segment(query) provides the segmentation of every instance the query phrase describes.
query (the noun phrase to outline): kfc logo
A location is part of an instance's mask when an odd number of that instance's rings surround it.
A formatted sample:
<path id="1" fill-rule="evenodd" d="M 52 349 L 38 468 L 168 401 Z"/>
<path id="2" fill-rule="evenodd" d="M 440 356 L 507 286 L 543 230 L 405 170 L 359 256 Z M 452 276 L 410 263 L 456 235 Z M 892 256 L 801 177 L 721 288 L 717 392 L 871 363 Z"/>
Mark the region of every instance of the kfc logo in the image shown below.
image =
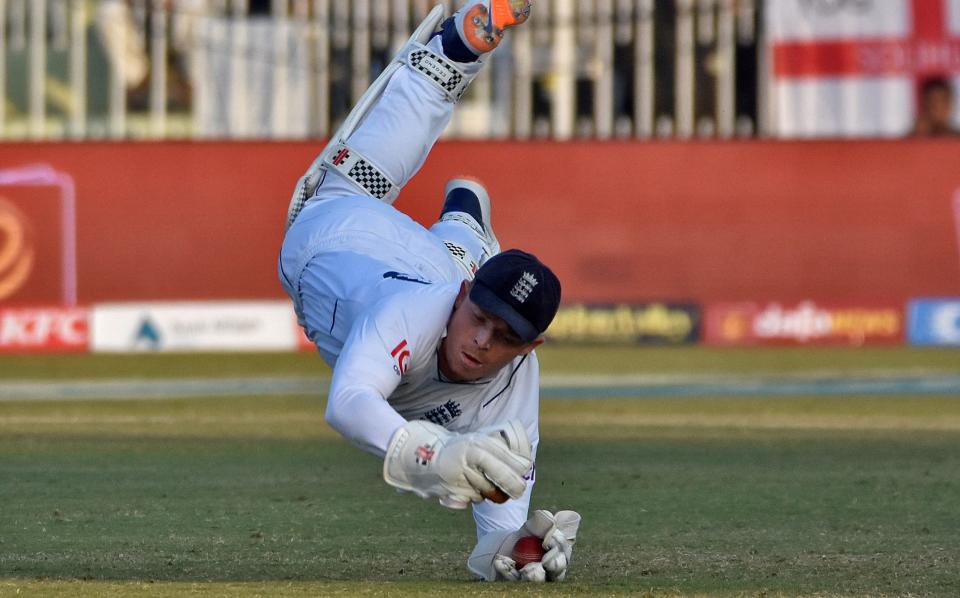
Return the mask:
<path id="1" fill-rule="evenodd" d="M 76 351 L 87 350 L 89 343 L 89 320 L 88 311 L 83 308 L 26 308 L 0 310 L 0 351 L 20 352 L 67 351 Z"/>

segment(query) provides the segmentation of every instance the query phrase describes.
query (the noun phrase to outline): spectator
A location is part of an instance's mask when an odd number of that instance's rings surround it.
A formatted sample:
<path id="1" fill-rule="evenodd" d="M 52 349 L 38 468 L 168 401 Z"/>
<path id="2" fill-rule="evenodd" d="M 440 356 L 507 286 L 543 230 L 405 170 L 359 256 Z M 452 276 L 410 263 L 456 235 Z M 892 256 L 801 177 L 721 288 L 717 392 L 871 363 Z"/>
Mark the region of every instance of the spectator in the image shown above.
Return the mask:
<path id="1" fill-rule="evenodd" d="M 932 77 L 923 82 L 920 89 L 919 109 L 913 132 L 913 136 L 928 137 L 953 136 L 960 135 L 960 129 L 956 128 L 952 121 L 954 93 L 950 81 L 944 77 Z"/>

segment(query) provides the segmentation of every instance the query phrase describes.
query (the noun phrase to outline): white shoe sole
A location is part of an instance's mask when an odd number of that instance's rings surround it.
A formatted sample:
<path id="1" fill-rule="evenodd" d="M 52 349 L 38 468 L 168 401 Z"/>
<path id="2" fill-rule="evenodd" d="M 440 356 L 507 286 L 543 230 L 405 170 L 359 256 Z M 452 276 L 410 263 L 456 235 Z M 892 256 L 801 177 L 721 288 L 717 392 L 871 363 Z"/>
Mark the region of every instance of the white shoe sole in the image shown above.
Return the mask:
<path id="1" fill-rule="evenodd" d="M 470 190 L 477 197 L 480 208 L 483 228 L 486 238 L 485 243 L 488 255 L 486 257 L 488 258 L 500 252 L 500 245 L 493 231 L 491 215 L 491 202 L 488 193 L 481 183 L 475 180 L 467 178 L 456 178 L 448 181 L 445 186 L 444 191 L 444 199 L 448 196 L 453 189 L 460 188 L 464 188 Z"/>

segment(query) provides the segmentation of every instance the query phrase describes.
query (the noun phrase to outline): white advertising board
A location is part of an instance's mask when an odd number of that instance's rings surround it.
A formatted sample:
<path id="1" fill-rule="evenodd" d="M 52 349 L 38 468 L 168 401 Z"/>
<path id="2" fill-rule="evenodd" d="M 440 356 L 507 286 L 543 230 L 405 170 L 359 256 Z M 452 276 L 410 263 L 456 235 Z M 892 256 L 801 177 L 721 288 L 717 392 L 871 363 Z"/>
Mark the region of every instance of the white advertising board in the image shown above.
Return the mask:
<path id="1" fill-rule="evenodd" d="M 91 335 L 91 349 L 96 352 L 139 352 L 240 351 L 289 351 L 297 348 L 299 330 L 296 325 L 291 305 L 285 301 L 238 301 L 234 302 L 183 302 L 98 304 L 92 308 Z"/>

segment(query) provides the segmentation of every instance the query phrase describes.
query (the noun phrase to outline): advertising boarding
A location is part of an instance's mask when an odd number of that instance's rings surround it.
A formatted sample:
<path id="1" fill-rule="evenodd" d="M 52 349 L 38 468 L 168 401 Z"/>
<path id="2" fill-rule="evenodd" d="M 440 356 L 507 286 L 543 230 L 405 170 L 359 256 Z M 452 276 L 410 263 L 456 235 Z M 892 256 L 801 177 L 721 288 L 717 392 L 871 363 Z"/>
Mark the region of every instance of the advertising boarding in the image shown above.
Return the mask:
<path id="1" fill-rule="evenodd" d="M 58 304 L 73 305 L 76 301 L 76 266 L 74 232 L 74 196 L 72 178 L 43 165 L 35 165 L 15 168 L 0 168 L 0 304 Z"/>
<path id="2" fill-rule="evenodd" d="M 24 307 L 22 308 L 0 308 L 0 353 L 74 352 L 83 352 L 89 348 L 89 311 L 85 308 L 37 307 Z"/>
<path id="3" fill-rule="evenodd" d="M 704 340 L 708 345 L 834 345 L 899 344 L 903 337 L 903 316 L 901 307 L 894 305 L 847 305 L 804 301 L 796 304 L 747 302 L 737 303 L 720 303 L 708 305 L 706 311 Z"/>
<path id="4" fill-rule="evenodd" d="M 653 302 L 638 304 L 601 305 L 566 305 L 561 307 L 545 335 L 553 342 L 569 342 L 611 344 L 693 344 L 699 339 L 700 325 L 700 308 L 697 304 L 678 302 Z"/>
<path id="5" fill-rule="evenodd" d="M 908 340 L 910 344 L 920 346 L 955 346 L 960 347 L 960 298 L 925 298 L 911 301 L 908 307 Z"/>
<path id="6" fill-rule="evenodd" d="M 91 349 L 96 352 L 180 352 L 203 351 L 288 351 L 296 349 L 298 332 L 289 301 L 247 301 L 243 302 L 181 302 L 98 304 L 93 307 Z"/>

